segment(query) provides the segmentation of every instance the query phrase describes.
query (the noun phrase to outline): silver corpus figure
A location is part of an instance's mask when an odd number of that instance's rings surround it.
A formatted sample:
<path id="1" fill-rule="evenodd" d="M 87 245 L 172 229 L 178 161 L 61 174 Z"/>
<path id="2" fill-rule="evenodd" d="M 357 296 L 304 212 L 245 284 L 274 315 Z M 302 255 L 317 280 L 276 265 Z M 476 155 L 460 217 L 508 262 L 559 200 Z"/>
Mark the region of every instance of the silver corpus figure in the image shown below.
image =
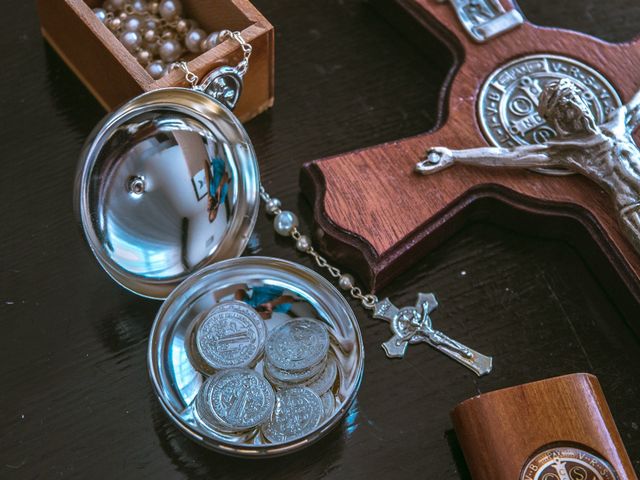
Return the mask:
<path id="1" fill-rule="evenodd" d="M 425 159 L 415 165 L 416 172 L 425 175 L 442 170 L 456 163 L 479 166 L 520 168 L 563 167 L 586 176 L 596 182 L 610 193 L 614 201 L 622 228 L 636 250 L 640 253 L 640 152 L 631 135 L 640 124 L 640 92 L 627 104 L 613 111 L 606 123 L 598 126 L 590 109 L 577 86 L 571 80 L 563 79 L 547 84 L 540 97 L 538 111 L 555 129 L 558 136 L 544 144 L 503 148 L 488 147 L 463 150 L 452 150 L 442 147 L 433 148 L 428 151 Z"/>

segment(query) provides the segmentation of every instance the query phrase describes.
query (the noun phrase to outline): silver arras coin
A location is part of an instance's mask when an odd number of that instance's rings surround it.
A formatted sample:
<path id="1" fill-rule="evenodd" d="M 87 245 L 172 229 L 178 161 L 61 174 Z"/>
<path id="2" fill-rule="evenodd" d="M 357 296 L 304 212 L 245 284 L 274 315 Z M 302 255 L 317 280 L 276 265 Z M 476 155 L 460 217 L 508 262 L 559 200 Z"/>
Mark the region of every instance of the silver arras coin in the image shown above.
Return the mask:
<path id="1" fill-rule="evenodd" d="M 478 116 L 483 132 L 490 143 L 499 147 L 514 147 L 520 145 L 545 143 L 556 136 L 557 132 L 537 113 L 538 99 L 547 83 L 567 78 L 576 83 L 595 116 L 597 125 L 603 123 L 611 112 L 622 105 L 621 99 L 612 84 L 600 73 L 591 67 L 577 60 L 565 56 L 537 54 L 517 59 L 501 67 L 490 75 L 482 86 L 477 103 Z M 537 169 L 543 173 L 571 173 L 561 169 Z"/>
<path id="2" fill-rule="evenodd" d="M 274 410 L 269 422 L 264 425 L 262 429 L 264 436 L 270 441 L 276 443 L 282 443 L 302 437 L 314 430 L 320 423 L 324 416 L 324 406 L 319 396 L 310 389 L 303 387 L 294 387 L 279 391 L 276 395 L 276 402 Z"/>
<path id="3" fill-rule="evenodd" d="M 210 428 L 231 432 L 236 432 L 248 430 L 266 422 L 270 417 L 274 407 L 275 395 L 271 385 L 258 373 L 249 369 L 223 370 L 208 379 L 203 385 L 196 398 L 196 416 Z"/>
<path id="4" fill-rule="evenodd" d="M 329 356 L 324 367 L 320 373 L 309 381 L 305 386 L 321 396 L 333 386 L 337 375 L 337 364 L 336 360 L 333 356 Z"/>
<path id="5" fill-rule="evenodd" d="M 270 364 L 277 369 L 293 372 L 308 370 L 324 360 L 329 348 L 329 338 L 328 331 L 321 322 L 307 318 L 298 318 L 289 321 L 277 328 L 270 334 L 265 347 L 265 357 Z"/>
<path id="6" fill-rule="evenodd" d="M 208 312 L 206 317 L 197 328 L 195 336 L 195 344 L 200 357 L 211 367 L 216 370 L 221 369 L 246 367 L 252 365 L 262 352 L 266 335 L 266 327 L 263 320 L 255 310 L 242 302 L 234 301 L 228 301 L 216 305 Z"/>

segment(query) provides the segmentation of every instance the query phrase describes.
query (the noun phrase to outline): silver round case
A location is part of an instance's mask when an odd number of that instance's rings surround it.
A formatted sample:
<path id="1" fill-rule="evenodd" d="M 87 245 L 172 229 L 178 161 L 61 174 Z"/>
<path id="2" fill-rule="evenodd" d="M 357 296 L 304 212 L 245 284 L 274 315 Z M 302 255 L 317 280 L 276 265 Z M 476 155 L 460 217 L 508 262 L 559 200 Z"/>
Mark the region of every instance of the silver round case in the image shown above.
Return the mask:
<path id="1" fill-rule="evenodd" d="M 250 140 L 244 128 L 228 108 L 201 91 L 182 88 L 167 88 L 140 95 L 107 116 L 92 132 L 82 152 L 76 182 L 76 208 L 86 239 L 102 267 L 117 283 L 142 296 L 163 299 L 192 273 L 214 262 L 240 255 L 246 246 L 256 221 L 259 203 L 259 176 L 257 160 Z"/>
<path id="2" fill-rule="evenodd" d="M 247 457 L 267 457 L 287 454 L 305 447 L 327 434 L 344 416 L 355 398 L 363 375 L 364 351 L 360 330 L 353 311 L 344 297 L 325 279 L 311 270 L 287 261 L 265 257 L 242 257 L 217 263 L 192 275 L 174 290 L 164 302 L 156 317 L 149 340 L 148 365 L 153 386 L 162 406 L 177 426 L 193 440 L 209 448 L 228 454 Z M 239 299 L 260 311 L 270 332 L 291 318 L 306 317 L 317 319 L 327 326 L 331 337 L 330 350 L 337 360 L 338 377 L 333 386 L 336 401 L 332 412 L 310 433 L 301 438 L 278 444 L 269 442 L 259 431 L 229 434 L 199 423 L 194 415 L 195 398 L 207 376 L 198 371 L 191 362 L 188 351 L 190 326 L 194 320 L 220 302 Z M 256 367 L 256 371 L 262 372 L 264 359 Z M 279 305 L 273 309 L 262 306 Z M 280 302 L 270 302 L 277 297 Z"/>

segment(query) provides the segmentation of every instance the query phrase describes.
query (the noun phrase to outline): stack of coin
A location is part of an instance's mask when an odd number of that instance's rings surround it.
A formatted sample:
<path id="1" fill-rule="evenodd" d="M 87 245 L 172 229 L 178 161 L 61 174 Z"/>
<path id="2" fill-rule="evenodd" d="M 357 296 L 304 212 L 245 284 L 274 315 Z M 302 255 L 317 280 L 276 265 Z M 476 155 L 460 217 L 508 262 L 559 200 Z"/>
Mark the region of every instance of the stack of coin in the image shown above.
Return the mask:
<path id="1" fill-rule="evenodd" d="M 254 309 L 242 302 L 229 301 L 218 304 L 196 321 L 190 342 L 198 369 L 207 374 L 214 373 L 203 384 L 195 400 L 195 418 L 207 427 L 227 433 L 245 432 L 259 427 L 267 441 L 281 443 L 300 438 L 316 429 L 324 419 L 332 415 L 335 407 L 335 399 L 332 389 L 338 374 L 338 365 L 335 356 L 329 351 L 330 341 L 328 330 L 321 322 L 308 318 L 292 319 L 274 329 L 267 338 L 265 323 Z M 264 353 L 263 375 L 254 370 Z"/>
<path id="2" fill-rule="evenodd" d="M 265 375 L 273 384 L 282 388 L 303 384 L 313 379 L 323 372 L 327 364 L 327 359 L 329 348 L 329 338 L 328 331 L 321 322 L 307 318 L 298 318 L 289 321 L 277 328 L 270 334 L 265 346 L 265 354 L 264 371 Z"/>

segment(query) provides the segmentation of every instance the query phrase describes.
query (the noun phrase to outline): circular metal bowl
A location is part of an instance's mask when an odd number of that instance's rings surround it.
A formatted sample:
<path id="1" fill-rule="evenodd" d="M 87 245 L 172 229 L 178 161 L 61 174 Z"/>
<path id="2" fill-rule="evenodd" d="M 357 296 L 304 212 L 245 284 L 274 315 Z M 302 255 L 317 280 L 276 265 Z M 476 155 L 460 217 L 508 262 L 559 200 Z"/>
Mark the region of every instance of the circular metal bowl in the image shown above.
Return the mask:
<path id="1" fill-rule="evenodd" d="M 75 206 L 86 238 L 99 263 L 116 282 L 140 296 L 163 299 L 190 274 L 214 262 L 240 255 L 246 246 L 256 221 L 259 203 L 259 176 L 257 160 L 247 133 L 229 109 L 202 92 L 181 88 L 167 88 L 140 95 L 107 116 L 90 135 L 82 152 L 77 175 Z"/>
<path id="2" fill-rule="evenodd" d="M 156 317 L 149 340 L 148 366 L 154 389 L 164 409 L 172 420 L 188 437 L 209 448 L 231 455 L 249 457 L 264 457 L 284 455 L 308 446 L 328 433 L 344 416 L 355 398 L 363 375 L 364 352 L 360 330 L 354 313 L 343 295 L 320 275 L 302 266 L 283 260 L 265 257 L 242 257 L 217 263 L 192 275 L 176 288 L 163 303 Z M 259 431 L 231 434 L 203 426 L 194 419 L 194 399 L 208 374 L 200 372 L 190 353 L 194 323 L 217 303 L 230 300 L 240 300 L 250 305 L 262 314 L 269 332 L 292 317 L 305 317 L 317 319 L 327 325 L 331 340 L 330 350 L 338 362 L 338 378 L 332 390 L 337 400 L 333 412 L 315 430 L 303 437 L 286 443 L 274 444 L 265 439 Z M 260 360 L 255 368 L 261 372 L 264 360 Z"/>

